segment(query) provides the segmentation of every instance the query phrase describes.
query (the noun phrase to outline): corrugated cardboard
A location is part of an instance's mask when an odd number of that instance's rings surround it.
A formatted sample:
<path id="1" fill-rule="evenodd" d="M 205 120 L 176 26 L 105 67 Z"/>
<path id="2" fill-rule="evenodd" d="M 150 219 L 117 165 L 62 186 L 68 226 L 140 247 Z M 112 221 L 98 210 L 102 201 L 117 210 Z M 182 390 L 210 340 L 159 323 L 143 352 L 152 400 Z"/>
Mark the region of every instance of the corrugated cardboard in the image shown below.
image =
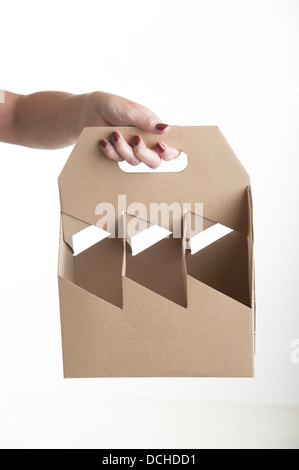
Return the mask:
<path id="1" fill-rule="evenodd" d="M 98 146 L 99 139 L 110 139 L 111 128 L 85 128 L 59 178 L 62 215 L 59 264 L 59 282 L 64 370 L 65 378 L 106 377 L 254 377 L 254 346 L 255 324 L 252 204 L 249 177 L 217 127 L 174 127 L 162 138 L 166 143 L 183 151 L 188 156 L 188 166 L 184 171 L 177 173 L 128 174 L 122 171 L 116 163 L 107 159 Z M 174 213 L 168 227 L 162 219 L 160 226 L 172 232 L 175 226 L 185 226 L 183 203 L 204 203 L 204 228 L 220 224 L 233 231 L 193 255 L 188 249 L 186 229 L 181 238 L 167 237 L 133 257 L 129 241 L 124 238 L 107 238 L 74 257 L 70 241 L 73 235 L 98 222 L 96 208 L 100 202 L 107 202 L 118 208 L 118 195 L 126 195 L 127 206 L 135 202 L 143 202 L 150 214 L 150 203 L 180 203 L 183 207 L 179 214 Z M 157 137 L 131 127 L 117 128 L 128 140 L 138 133 L 150 147 L 156 143 Z M 123 223 L 123 209 L 115 212 L 117 231 Z M 147 219 L 149 226 L 154 222 Z"/>

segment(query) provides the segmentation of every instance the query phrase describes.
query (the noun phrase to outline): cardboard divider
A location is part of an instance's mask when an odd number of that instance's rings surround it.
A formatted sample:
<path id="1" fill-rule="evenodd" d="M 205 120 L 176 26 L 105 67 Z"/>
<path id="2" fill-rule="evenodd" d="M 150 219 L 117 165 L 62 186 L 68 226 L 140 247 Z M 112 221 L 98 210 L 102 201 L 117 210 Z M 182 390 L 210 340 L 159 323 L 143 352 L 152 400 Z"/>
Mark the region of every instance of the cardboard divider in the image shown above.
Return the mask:
<path id="1" fill-rule="evenodd" d="M 182 243 L 181 239 L 168 238 L 160 240 L 134 257 L 128 239 L 112 238 L 105 239 L 75 256 L 65 238 L 65 233 L 70 238 L 75 235 L 76 230 L 82 230 L 82 224 L 77 220 L 63 214 L 63 220 L 61 237 L 60 262 L 59 274 L 90 293 L 118 307 L 123 309 L 123 294 L 122 277 L 126 276 L 155 293 L 162 296 L 183 307 L 187 307 L 187 301 L 182 256 Z M 139 220 L 146 223 L 140 225 L 140 229 L 146 229 L 153 225 L 148 222 Z M 125 222 L 134 222 L 134 217 L 128 214 Z M 130 240 L 131 244 L 133 236 Z"/>
<path id="2" fill-rule="evenodd" d="M 74 257 L 74 271 L 75 283 L 89 292 L 114 305 L 123 308 L 122 277 L 123 249 L 123 240 L 119 239 L 105 239 L 82 253 Z"/>
<path id="3" fill-rule="evenodd" d="M 123 213 L 123 224 L 126 242 L 124 245 L 124 264 L 123 275 L 152 291 L 185 308 L 187 307 L 187 299 L 185 285 L 184 273 L 181 254 L 182 250 L 182 243 L 181 239 L 174 239 L 170 231 L 128 213 Z"/>
<path id="4" fill-rule="evenodd" d="M 128 244 L 126 244 L 126 277 L 133 280 L 139 284 L 177 304 L 186 308 L 187 306 L 187 300 L 185 288 L 185 282 L 183 274 L 182 253 L 182 239 L 171 238 L 163 240 L 134 257 Z"/>
<path id="5" fill-rule="evenodd" d="M 251 306 L 249 286 L 248 248 L 247 237 L 239 232 L 232 231 L 208 245 L 193 255 L 190 250 L 186 249 L 185 251 L 187 274 L 201 282 L 249 307 Z M 211 225 L 209 220 L 204 223 L 208 230 Z"/>
<path id="6" fill-rule="evenodd" d="M 120 308 L 123 308 L 122 281 L 123 245 L 123 240 L 106 238 L 90 247 L 75 257 L 71 245 L 71 239 L 77 232 L 86 229 L 86 224 L 72 217 L 62 214 L 60 245 L 59 267 L 58 274 L 94 295 Z"/>
<path id="7" fill-rule="evenodd" d="M 191 255 L 195 254 L 233 231 L 229 228 L 223 225 L 209 220 L 205 218 L 201 215 L 195 214 L 187 211 L 184 215 L 185 221 L 184 228 L 185 226 L 186 234 L 185 238 L 187 248 L 191 250 Z"/>
<path id="8" fill-rule="evenodd" d="M 58 266 L 58 275 L 65 279 L 69 280 L 69 281 L 74 283 L 75 278 L 74 277 L 74 265 L 73 252 L 70 246 L 65 242 L 64 237 L 63 224 L 61 220 L 60 235 L 59 257 Z"/>
<path id="9" fill-rule="evenodd" d="M 90 226 L 90 224 L 84 222 L 72 216 L 70 216 L 62 212 L 61 215 L 61 222 L 63 237 L 64 241 L 73 249 L 72 242 L 72 237 L 77 233 L 82 231 Z"/>
<path id="10" fill-rule="evenodd" d="M 90 293 L 122 309 L 124 309 L 122 277 L 127 277 L 155 293 L 185 308 L 188 306 L 187 277 L 189 276 L 247 306 L 252 306 L 251 281 L 249 274 L 252 270 L 252 257 L 251 240 L 234 230 L 193 255 L 188 248 L 190 226 L 186 222 L 185 216 L 183 240 L 170 237 L 161 240 L 134 256 L 132 252 L 132 238 L 119 239 L 107 238 L 75 256 L 62 236 L 60 260 L 60 271 L 64 277 Z M 73 231 L 81 227 L 80 223 L 73 221 L 71 217 L 63 218 L 68 236 L 72 226 Z M 215 227 L 216 223 L 202 217 L 202 231 Z M 151 224 L 145 221 L 141 228 L 145 232 Z M 134 217 L 128 214 L 126 221 L 133 221 Z"/>
<path id="11" fill-rule="evenodd" d="M 149 222 L 141 218 L 133 216 L 128 213 L 123 213 L 123 226 L 126 239 L 127 243 L 130 245 L 133 257 L 138 254 L 171 235 L 171 232 L 155 224 Z"/>

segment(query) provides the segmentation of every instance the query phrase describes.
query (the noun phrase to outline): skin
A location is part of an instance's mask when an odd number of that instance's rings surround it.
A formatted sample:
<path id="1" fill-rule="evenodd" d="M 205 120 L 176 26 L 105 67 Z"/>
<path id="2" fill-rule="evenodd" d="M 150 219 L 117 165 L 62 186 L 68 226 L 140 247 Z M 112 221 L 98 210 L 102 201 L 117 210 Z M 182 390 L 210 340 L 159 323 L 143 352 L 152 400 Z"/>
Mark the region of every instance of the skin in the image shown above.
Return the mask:
<path id="1" fill-rule="evenodd" d="M 157 143 L 152 149 L 147 148 L 143 140 L 137 135 L 129 144 L 120 133 L 111 132 L 111 141 L 100 141 L 102 149 L 108 158 L 115 161 L 127 161 L 132 165 L 137 165 L 143 162 L 151 168 L 158 168 L 163 160 L 167 161 L 177 158 L 180 152 L 162 142 L 163 134 L 168 132 L 170 126 L 161 124 L 161 119 L 144 106 L 116 95 L 100 92 L 78 95 L 60 92 L 42 92 L 26 95 L 5 92 L 5 102 L 0 104 L 0 141 L 33 148 L 48 149 L 54 149 L 66 147 L 74 144 L 85 127 L 106 126 L 134 126 L 157 135 Z M 158 129 L 162 125 L 163 129 Z"/>

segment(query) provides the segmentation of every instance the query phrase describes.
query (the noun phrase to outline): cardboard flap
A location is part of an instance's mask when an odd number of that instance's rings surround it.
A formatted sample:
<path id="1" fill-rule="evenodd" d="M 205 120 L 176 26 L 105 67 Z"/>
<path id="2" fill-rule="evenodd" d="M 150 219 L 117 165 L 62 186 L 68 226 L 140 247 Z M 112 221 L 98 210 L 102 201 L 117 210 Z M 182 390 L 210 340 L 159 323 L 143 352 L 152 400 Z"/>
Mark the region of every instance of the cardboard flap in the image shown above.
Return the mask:
<path id="1" fill-rule="evenodd" d="M 101 241 L 110 236 L 110 233 L 101 229 L 101 228 L 91 225 L 85 223 L 79 220 L 66 215 L 62 213 L 62 219 L 63 231 L 62 235 L 64 240 L 67 244 L 72 250 L 74 255 L 76 256 Z"/>
<path id="2" fill-rule="evenodd" d="M 150 247 L 171 235 L 171 232 L 155 224 L 153 224 L 139 217 L 133 216 L 127 213 L 123 213 L 123 219 L 126 238 L 127 242 L 131 248 L 133 257 L 139 254 Z"/>
<path id="3" fill-rule="evenodd" d="M 232 229 L 228 228 L 223 225 L 209 220 L 199 215 L 188 212 L 186 212 L 184 225 L 186 233 L 185 237 L 186 239 L 186 248 L 191 250 L 192 255 L 197 253 L 218 240 L 232 232 Z"/>
<path id="4" fill-rule="evenodd" d="M 66 243 L 72 248 L 72 237 L 79 232 L 89 227 L 90 224 L 69 216 L 63 213 L 61 215 L 61 219 L 63 231 L 63 238 Z"/>
<path id="5" fill-rule="evenodd" d="M 193 206 L 197 203 L 204 203 L 205 217 L 247 235 L 248 223 L 247 188 L 250 182 L 249 176 L 217 127 L 172 127 L 169 132 L 163 136 L 163 141 L 185 153 L 188 158 L 188 167 L 181 173 L 125 174 L 114 161 L 108 160 L 98 145 L 100 139 L 110 139 L 112 127 L 85 128 L 59 178 L 59 183 L 62 212 L 92 225 L 97 225 L 98 217 L 95 210 L 99 203 L 105 202 L 111 204 L 115 209 L 115 219 L 118 224 L 120 216 L 118 209 L 118 195 L 125 195 L 128 207 L 131 203 L 142 202 L 150 214 L 150 204 L 155 203 L 180 204 L 189 203 Z M 159 140 L 157 136 L 132 127 L 112 128 L 121 132 L 128 141 L 138 133 L 150 148 Z M 183 217 L 183 207 L 180 216 L 176 215 L 171 223 L 180 223 L 177 219 Z M 173 225 L 164 228 L 173 231 Z"/>

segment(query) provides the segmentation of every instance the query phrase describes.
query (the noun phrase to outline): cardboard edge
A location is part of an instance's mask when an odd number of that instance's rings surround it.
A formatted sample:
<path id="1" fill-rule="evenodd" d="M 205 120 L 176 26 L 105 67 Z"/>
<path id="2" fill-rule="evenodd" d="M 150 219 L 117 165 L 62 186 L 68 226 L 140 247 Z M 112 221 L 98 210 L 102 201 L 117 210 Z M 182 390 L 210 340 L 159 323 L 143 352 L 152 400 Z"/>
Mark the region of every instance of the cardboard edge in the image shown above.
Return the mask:
<path id="1" fill-rule="evenodd" d="M 152 290 L 130 278 L 126 275 L 124 275 L 123 278 L 123 287 L 128 280 L 130 284 L 131 283 L 134 283 L 134 285 L 139 287 L 139 288 L 143 290 L 143 289 L 150 293 L 151 295 L 163 300 L 164 301 L 169 303 L 180 309 L 184 313 L 185 313 L 188 307 L 183 306 L 175 302 Z M 125 300 L 125 296 L 126 288 L 124 288 L 124 298 Z M 124 300 L 124 304 L 125 306 L 125 302 Z M 188 301 L 188 299 L 185 300 Z"/>
<path id="2" fill-rule="evenodd" d="M 188 284 L 188 280 L 187 265 L 186 260 L 187 240 L 187 218 L 185 217 L 186 213 L 183 216 L 183 226 L 182 247 L 182 260 L 183 280 L 185 293 L 187 308 L 189 308 Z"/>
<path id="3" fill-rule="evenodd" d="M 231 146 L 226 138 L 223 134 L 218 126 L 214 126 L 220 136 L 225 142 L 235 160 L 235 163 L 239 165 L 242 169 L 245 175 L 246 173 L 248 180 L 249 181 L 250 181 L 250 177 L 249 174 L 241 162 Z"/>
<path id="4" fill-rule="evenodd" d="M 64 273 L 64 276 L 67 271 L 69 272 L 69 273 L 67 277 L 69 277 L 74 280 L 74 268 L 72 273 L 71 275 L 69 267 L 67 267 L 67 262 L 66 258 L 71 254 L 73 260 L 73 251 L 71 246 L 64 240 L 63 231 L 63 222 L 61 217 L 60 222 L 59 244 L 58 253 L 58 262 L 57 275 L 61 277 L 64 277 L 62 273 Z M 63 251 L 65 255 L 64 257 L 63 255 Z"/>
<path id="5" fill-rule="evenodd" d="M 123 375 L 117 374 L 87 375 L 81 376 L 83 375 L 67 374 L 64 370 L 64 379 L 67 380 L 94 379 L 111 379 L 115 378 L 120 379 L 146 379 L 151 378 L 168 379 L 181 379 L 179 378 L 188 379 L 208 379 L 215 380 L 224 379 L 233 380 L 237 379 L 244 380 L 253 380 L 256 378 L 255 371 L 250 372 L 242 374 L 213 374 L 189 374 L 182 375 L 168 373 L 168 375 L 164 374 L 143 375 L 139 374 L 134 375 L 124 374 Z M 159 344 L 157 341 L 157 346 Z"/>
<path id="6" fill-rule="evenodd" d="M 256 308 L 256 297 L 255 274 L 255 261 L 254 238 L 254 225 L 253 206 L 253 202 L 251 185 L 248 185 L 247 189 L 248 211 L 248 234 L 247 238 L 248 242 L 248 255 L 249 277 L 251 298 L 251 302 L 254 314 L 254 334 L 255 354 L 256 352 L 256 331 L 257 327 Z"/>
<path id="7" fill-rule="evenodd" d="M 218 295 L 223 297 L 223 300 L 228 301 L 228 300 L 235 304 L 243 307 L 253 312 L 253 307 L 249 305 L 247 305 L 243 303 L 238 300 L 233 298 L 222 292 L 212 287 L 197 279 L 189 274 L 187 274 L 187 278 L 188 280 L 191 279 L 191 280 L 197 282 L 195 283 L 199 283 L 209 289 L 215 293 L 219 294 Z M 192 305 L 189 306 L 192 307 Z"/>
<path id="8" fill-rule="evenodd" d="M 58 275 L 58 278 L 63 282 L 71 286 L 76 289 L 83 294 L 87 295 L 92 296 L 92 298 L 100 302 L 105 304 L 115 310 L 115 313 L 118 313 L 123 320 L 124 318 L 123 313 L 123 309 L 113 304 L 108 302 L 100 297 L 97 296 L 89 292 L 83 288 L 71 281 L 67 279 L 60 275 Z"/>
<path id="9" fill-rule="evenodd" d="M 248 185 L 247 190 L 248 203 L 249 211 L 249 229 L 251 236 L 252 240 L 252 244 L 254 244 L 254 227 L 253 208 L 253 203 L 252 190 L 251 185 Z"/>
<path id="10" fill-rule="evenodd" d="M 64 171 L 67 167 L 69 165 L 72 155 L 76 148 L 78 143 L 85 138 L 85 134 L 87 133 L 89 128 L 87 127 L 83 129 L 76 142 L 72 147 L 72 150 L 60 173 L 60 174 L 58 177 L 58 186 L 60 191 L 61 186 L 62 176 L 64 172 Z M 62 201 L 60 196 L 60 200 L 61 206 L 62 208 Z"/>

